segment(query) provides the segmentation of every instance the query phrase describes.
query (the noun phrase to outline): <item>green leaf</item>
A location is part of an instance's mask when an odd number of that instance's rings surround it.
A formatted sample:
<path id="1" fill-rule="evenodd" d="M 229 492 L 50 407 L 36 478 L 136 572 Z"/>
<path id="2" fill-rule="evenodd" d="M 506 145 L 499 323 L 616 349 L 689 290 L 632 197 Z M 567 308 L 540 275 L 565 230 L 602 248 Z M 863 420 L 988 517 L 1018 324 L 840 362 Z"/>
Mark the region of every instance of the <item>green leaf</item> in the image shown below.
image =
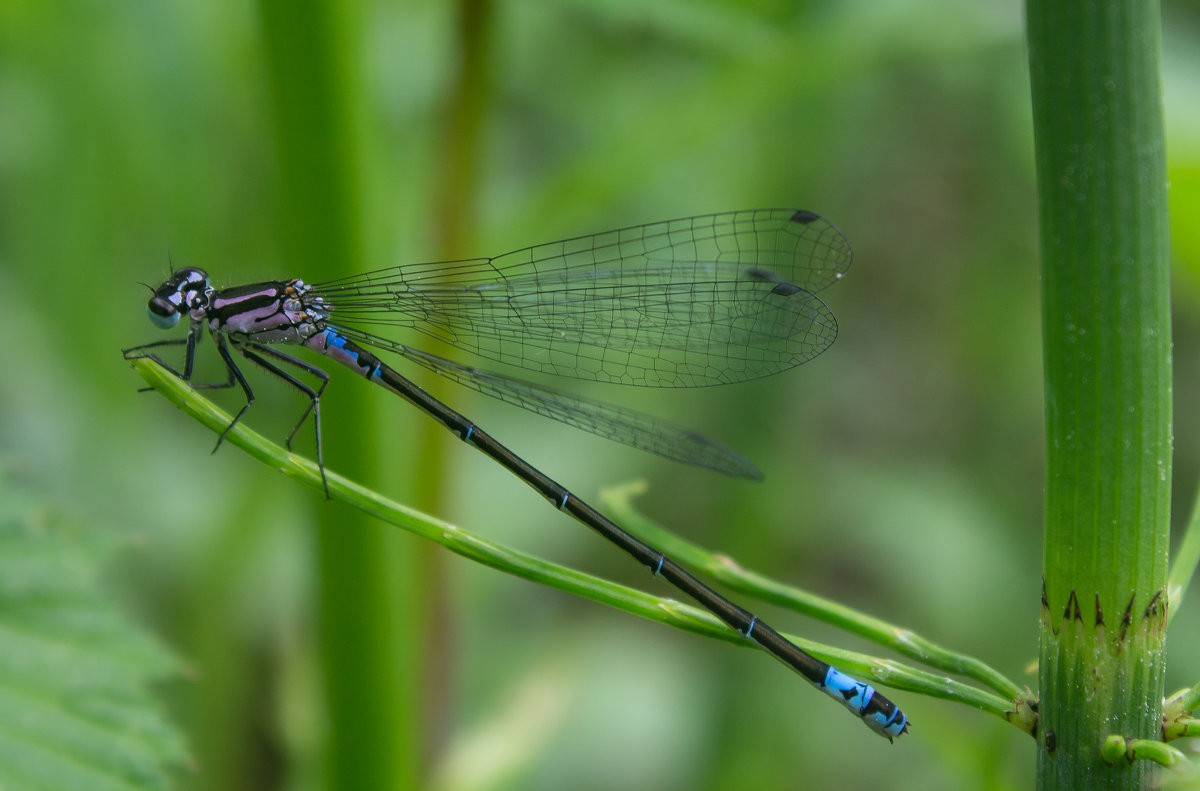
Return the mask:
<path id="1" fill-rule="evenodd" d="M 170 724 L 147 688 L 153 682 L 179 674 L 179 663 L 147 633 L 129 622 L 96 585 L 97 567 L 116 545 L 100 533 L 71 525 L 19 492 L 0 474 L 0 790 L 17 791 L 28 789 L 168 789 L 169 771 L 187 761 L 182 735 Z"/>

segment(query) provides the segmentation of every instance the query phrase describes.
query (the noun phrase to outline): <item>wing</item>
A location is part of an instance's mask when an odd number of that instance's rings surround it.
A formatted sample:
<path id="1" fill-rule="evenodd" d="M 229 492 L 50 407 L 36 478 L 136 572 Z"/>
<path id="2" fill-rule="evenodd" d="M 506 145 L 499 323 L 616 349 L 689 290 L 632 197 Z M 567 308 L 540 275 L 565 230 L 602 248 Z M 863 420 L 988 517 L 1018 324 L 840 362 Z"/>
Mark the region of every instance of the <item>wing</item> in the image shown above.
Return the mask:
<path id="1" fill-rule="evenodd" d="M 708 437 L 645 413 L 458 363 L 418 349 L 350 328 L 338 327 L 338 331 L 357 342 L 391 351 L 430 370 L 486 395 L 606 438 L 674 460 L 703 467 L 735 477 L 760 480 L 764 477 L 755 465 L 739 453 Z"/>
<path id="2" fill-rule="evenodd" d="M 852 261 L 849 243 L 837 228 L 817 214 L 787 208 L 724 213 L 666 221 L 535 246 L 488 259 L 395 267 L 313 286 L 313 293 L 341 326 L 362 327 L 385 325 L 411 327 L 454 346 L 495 361 L 535 371 L 598 381 L 665 387 L 691 387 L 750 380 L 791 368 L 817 356 L 835 340 L 838 326 L 829 309 L 814 293 L 840 278 Z"/>

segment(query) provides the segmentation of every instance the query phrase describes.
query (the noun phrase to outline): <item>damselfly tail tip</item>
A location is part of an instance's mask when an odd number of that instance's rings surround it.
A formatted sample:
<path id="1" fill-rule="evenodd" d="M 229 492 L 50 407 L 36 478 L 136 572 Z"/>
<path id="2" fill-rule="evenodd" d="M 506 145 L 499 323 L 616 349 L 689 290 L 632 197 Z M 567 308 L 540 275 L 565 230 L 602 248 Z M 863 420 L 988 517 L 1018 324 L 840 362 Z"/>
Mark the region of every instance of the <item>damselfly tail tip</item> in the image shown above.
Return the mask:
<path id="1" fill-rule="evenodd" d="M 908 733 L 909 731 L 910 722 L 907 716 L 901 712 L 897 712 L 897 715 L 900 719 L 902 723 L 898 729 L 894 727 L 894 722 L 892 727 L 885 728 L 882 734 L 888 739 L 889 743 L 894 743 L 894 739 Z"/>

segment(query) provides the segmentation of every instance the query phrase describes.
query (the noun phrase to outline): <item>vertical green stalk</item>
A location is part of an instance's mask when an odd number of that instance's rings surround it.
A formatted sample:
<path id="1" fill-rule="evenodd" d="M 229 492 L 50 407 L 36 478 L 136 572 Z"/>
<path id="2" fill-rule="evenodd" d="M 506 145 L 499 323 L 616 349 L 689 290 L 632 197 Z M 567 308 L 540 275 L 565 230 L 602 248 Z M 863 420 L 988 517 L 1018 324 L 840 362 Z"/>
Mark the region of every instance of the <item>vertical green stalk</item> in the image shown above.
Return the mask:
<path id="1" fill-rule="evenodd" d="M 454 75 L 448 91 L 438 135 L 440 144 L 432 187 L 434 195 L 431 221 L 434 235 L 434 255 L 437 260 L 455 260 L 472 255 L 470 230 L 475 224 L 483 118 L 490 92 L 489 65 L 493 15 L 491 0 L 458 0 L 456 12 Z M 453 636 L 448 631 L 454 620 L 448 606 L 454 597 L 448 594 L 445 568 L 448 555 L 436 544 L 422 543 L 418 550 L 422 572 L 420 586 L 429 604 L 426 663 L 426 749 L 433 762 L 442 751 L 449 737 L 454 685 L 452 675 Z M 411 485 L 420 508 L 437 513 L 447 468 L 442 451 L 446 435 L 444 426 L 422 417 L 418 436 L 413 440 L 423 462 L 415 468 Z M 430 382 L 431 390 L 442 382 Z"/>
<path id="2" fill-rule="evenodd" d="M 417 576 L 387 528 L 332 504 L 313 502 L 320 524 L 318 550 L 320 651 L 323 677 L 326 787 L 337 789 L 401 789 L 418 787 L 420 736 L 417 720 L 420 683 L 419 647 L 406 636 L 421 634 L 418 596 L 399 596 L 398 585 Z M 312 280 L 362 271 L 361 184 L 361 88 L 354 45 L 361 37 L 360 5 L 332 0 L 259 0 L 267 68 L 270 80 L 281 182 L 280 232 L 288 262 L 295 274 Z M 347 387 L 338 390 L 338 409 L 322 413 L 324 434 L 339 470 L 366 481 L 376 477 L 366 466 L 371 453 L 366 389 Z"/>
<path id="3" fill-rule="evenodd" d="M 1147 0 L 1027 0 L 1027 14 L 1040 209 L 1047 434 L 1046 519 L 1040 671 L 1039 789 L 1142 788 L 1148 779 L 1148 762 L 1107 766 L 1098 755 L 1106 734 L 1155 739 L 1159 734 L 1164 664 L 1163 646 L 1171 474 L 1171 391 L 1167 204 L 1159 67 L 1160 27 L 1158 3 Z"/>
<path id="4" fill-rule="evenodd" d="M 476 202 L 474 198 L 478 186 L 481 152 L 480 142 L 484 113 L 492 88 L 490 76 L 491 32 L 494 17 L 492 0 L 460 0 L 457 4 L 456 49 L 456 72 L 444 112 L 439 163 L 436 173 L 434 215 L 437 253 L 448 260 L 472 254 L 464 237 L 473 224 Z"/>

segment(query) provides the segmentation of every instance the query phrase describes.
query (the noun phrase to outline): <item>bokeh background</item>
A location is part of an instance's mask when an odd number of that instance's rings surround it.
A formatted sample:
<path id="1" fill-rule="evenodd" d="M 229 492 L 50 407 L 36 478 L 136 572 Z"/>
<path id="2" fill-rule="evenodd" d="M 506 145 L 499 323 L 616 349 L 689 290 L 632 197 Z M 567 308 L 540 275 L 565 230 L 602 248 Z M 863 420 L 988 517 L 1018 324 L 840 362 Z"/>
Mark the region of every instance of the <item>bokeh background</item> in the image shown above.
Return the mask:
<path id="1" fill-rule="evenodd" d="M 433 382 L 433 389 L 587 499 L 607 485 L 643 477 L 651 487 L 640 503 L 660 522 L 755 569 L 905 625 L 1032 685 L 1040 579 L 1042 419 L 1035 191 L 1021 3 L 570 0 L 481 4 L 365 1 L 341 18 L 349 87 L 357 197 L 352 216 L 366 267 L 496 252 L 611 227 L 735 208 L 796 205 L 831 217 L 856 246 L 850 276 L 824 294 L 842 328 L 833 349 L 801 369 L 747 385 L 682 393 L 587 387 L 587 393 L 665 415 L 731 443 L 761 465 L 768 479 L 757 486 L 683 468 Z M 0 452 L 38 498 L 127 545 L 104 577 L 127 611 L 182 658 L 188 672 L 156 690 L 191 744 L 192 766 L 177 771 L 180 789 L 321 788 L 330 736 L 323 700 L 316 609 L 317 530 L 375 530 L 409 573 L 395 583 L 397 638 L 424 659 L 396 674 L 433 671 L 400 685 L 419 727 L 394 737 L 418 758 L 415 787 L 469 789 L 1024 788 L 1034 763 L 1030 738 L 978 711 L 896 693 L 915 727 L 891 747 L 764 655 L 680 633 L 449 556 L 385 526 L 357 524 L 347 512 L 229 448 L 211 456 L 213 437 L 141 387 L 119 350 L 160 337 L 144 316 L 145 288 L 177 265 L 204 266 L 220 285 L 287 276 L 322 279 L 288 261 L 289 201 L 305 203 L 280 163 L 282 101 L 271 82 L 261 8 L 252 2 L 15 2 L 0 4 L 0 312 L 6 327 L 0 394 Z M 502 542 L 669 596 L 630 561 L 395 399 L 337 370 L 323 407 L 350 413 L 325 435 L 331 469 L 363 469 L 382 492 Z M 1164 4 L 1164 78 L 1173 224 L 1176 351 L 1176 523 L 1187 516 L 1200 463 L 1200 115 L 1200 13 L 1192 2 Z M 1196 682 L 1200 627 L 1185 615 L 1170 634 L 1169 689 Z M 256 379 L 261 401 L 250 423 L 280 437 L 303 404 L 288 388 Z M 870 648 L 817 624 L 773 612 L 783 628 L 847 647 Z M 475 47 L 464 52 L 463 14 L 475 20 Z"/>

